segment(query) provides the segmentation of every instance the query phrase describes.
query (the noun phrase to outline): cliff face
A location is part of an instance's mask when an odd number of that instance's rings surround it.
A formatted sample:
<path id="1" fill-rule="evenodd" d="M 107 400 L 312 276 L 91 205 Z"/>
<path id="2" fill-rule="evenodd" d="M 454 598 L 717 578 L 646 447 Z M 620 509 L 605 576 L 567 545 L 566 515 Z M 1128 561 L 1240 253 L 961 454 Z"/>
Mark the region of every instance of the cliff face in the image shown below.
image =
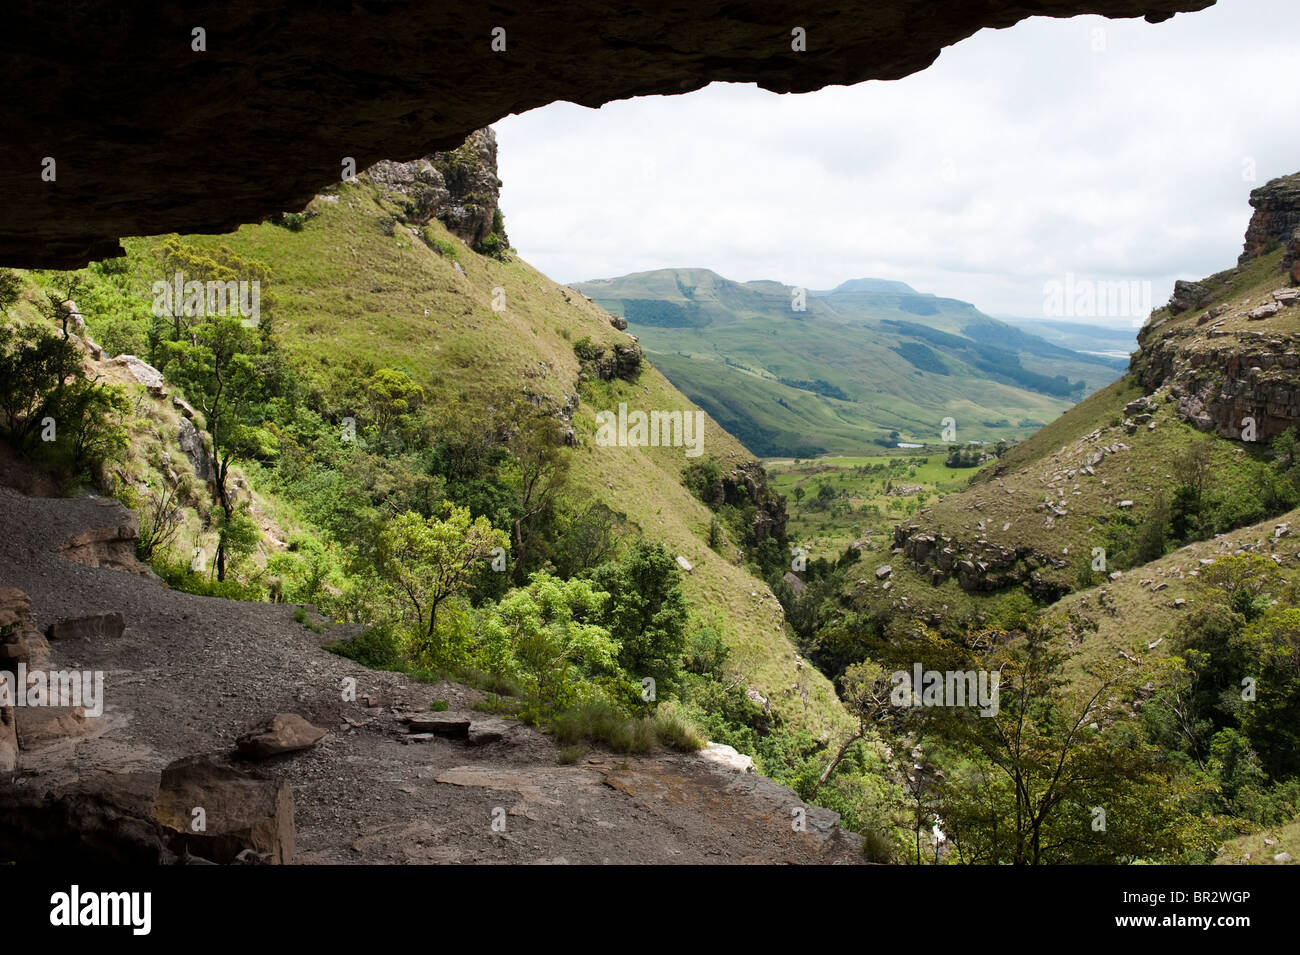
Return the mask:
<path id="1" fill-rule="evenodd" d="M 1239 265 L 1284 246 L 1283 269 L 1290 273 L 1293 280 L 1300 283 L 1300 276 L 1295 269 L 1300 251 L 1300 172 L 1272 180 L 1251 192 L 1249 201 L 1254 211 L 1247 230 L 1243 252 L 1239 258 Z"/>
<path id="2" fill-rule="evenodd" d="M 499 193 L 501 182 L 497 175 L 497 142 L 491 127 L 472 132 L 460 147 L 447 152 L 434 152 L 425 157 L 406 163 L 382 160 L 362 174 L 388 193 L 406 197 L 408 220 L 416 225 L 424 225 L 435 217 L 450 231 L 476 250 L 487 251 L 509 248 L 508 238 L 499 222 Z"/>
<path id="3" fill-rule="evenodd" d="M 1157 312 L 1139 334 L 1140 349 L 1131 365 L 1147 393 L 1166 392 L 1181 419 L 1198 428 L 1234 440 L 1267 440 L 1300 423 L 1300 308 L 1300 291 L 1287 285 L 1300 282 L 1300 173 L 1274 179 L 1250 193 L 1251 217 L 1238 267 L 1197 282 L 1179 282 L 1164 316 Z M 1279 269 L 1264 262 L 1282 250 Z M 1194 312 L 1217 302 L 1197 316 Z"/>

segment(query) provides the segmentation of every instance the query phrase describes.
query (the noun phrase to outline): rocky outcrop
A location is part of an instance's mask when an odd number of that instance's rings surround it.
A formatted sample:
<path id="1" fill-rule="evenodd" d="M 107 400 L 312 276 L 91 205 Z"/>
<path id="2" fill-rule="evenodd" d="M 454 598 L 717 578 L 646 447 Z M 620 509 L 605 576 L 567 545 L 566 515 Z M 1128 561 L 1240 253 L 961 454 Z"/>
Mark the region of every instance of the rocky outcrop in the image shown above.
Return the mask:
<path id="1" fill-rule="evenodd" d="M 1041 572 L 1046 569 L 1062 570 L 1066 565 L 1063 560 L 1041 553 L 1026 545 L 1008 546 L 981 537 L 967 541 L 912 525 L 896 525 L 894 532 L 894 548 L 909 560 L 912 568 L 937 586 L 954 577 L 962 589 L 968 592 L 991 592 L 1021 586 L 1037 599 L 1052 601 L 1059 598 L 1065 591 L 1059 583 L 1049 579 Z"/>
<path id="2" fill-rule="evenodd" d="M 1177 280 L 1174 285 L 1174 289 L 1168 304 L 1168 308 L 1171 313 L 1176 315 L 1189 310 L 1202 307 L 1212 298 L 1212 291 L 1201 283 Z"/>
<path id="3" fill-rule="evenodd" d="M 20 5 L 8 10 L 0 43 L 0 83 L 13 92 L 0 147 L 0 265 L 70 269 L 119 253 L 119 236 L 224 232 L 304 206 L 353 162 L 358 172 L 382 159 L 408 160 L 458 146 L 470 133 L 504 117 L 560 100 L 591 106 L 639 95 L 686 93 L 716 81 L 753 83 L 774 92 L 805 92 L 832 85 L 902 77 L 928 67 L 944 48 L 986 28 L 1006 28 L 1032 15 L 1068 17 L 1087 13 L 1158 20 L 1211 6 L 1214 0 L 889 0 L 851 4 L 821 0 L 773 0 L 759 5 L 710 0 L 670 8 L 570 0 L 554 4 L 431 3 L 320 5 L 307 9 L 261 0 L 231 0 L 197 18 L 184 12 L 103 0 L 52 6 Z"/>
<path id="4" fill-rule="evenodd" d="M 190 419 L 188 415 L 178 420 L 177 444 L 189 461 L 198 479 L 209 484 L 216 481 L 216 461 L 204 440 L 203 435 Z"/>
<path id="5" fill-rule="evenodd" d="M 366 170 L 364 175 L 388 193 L 404 197 L 407 219 L 412 224 L 421 226 L 436 218 L 450 231 L 476 250 L 509 248 L 509 241 L 500 222 L 498 201 L 501 183 L 497 175 L 497 148 L 495 135 L 489 127 L 473 132 L 456 150 L 432 153 L 425 157 L 406 163 L 383 160 Z"/>
<path id="6" fill-rule="evenodd" d="M 786 532 L 787 517 L 785 499 L 770 487 L 767 473 L 759 462 L 747 462 L 728 471 L 721 472 L 716 482 L 701 495 L 706 505 L 715 510 L 725 505 L 743 508 L 750 506 L 756 508 L 751 528 L 752 543 L 760 542 L 771 536 L 782 538 Z"/>
<path id="7" fill-rule="evenodd" d="M 1287 248 L 1282 267 L 1289 272 L 1296 262 L 1300 232 L 1300 172 L 1271 180 L 1250 193 L 1250 205 L 1254 210 L 1247 229 L 1243 251 L 1239 258 L 1239 265 L 1283 246 Z"/>
<path id="8" fill-rule="evenodd" d="M 1223 332 L 1209 324 L 1206 337 L 1213 343 L 1209 348 L 1198 340 L 1196 328 L 1186 326 L 1165 331 L 1158 337 L 1147 340 L 1134 359 L 1133 368 L 1148 393 L 1162 392 L 1175 407 L 1179 417 L 1201 430 L 1212 431 L 1221 437 L 1240 440 L 1248 418 L 1254 420 L 1254 440 L 1265 442 L 1300 423 L 1300 337 L 1274 332 L 1241 331 Z M 1294 308 L 1298 297 L 1282 299 Z M 1292 290 L 1277 290 L 1284 296 Z M 1275 301 L 1279 311 L 1285 306 Z"/>
<path id="9" fill-rule="evenodd" d="M 587 338 L 575 344 L 574 349 L 580 363 L 580 380 L 598 380 L 609 381 L 617 378 L 634 383 L 641 374 L 643 355 L 639 345 L 632 343 L 609 346 L 593 343 Z"/>
<path id="10" fill-rule="evenodd" d="M 136 558 L 135 547 L 139 535 L 138 522 L 135 514 L 114 500 L 101 499 L 94 502 L 103 508 L 103 522 L 68 539 L 59 548 L 58 553 L 67 560 L 93 567 L 104 567 L 149 576 L 150 570 Z"/>

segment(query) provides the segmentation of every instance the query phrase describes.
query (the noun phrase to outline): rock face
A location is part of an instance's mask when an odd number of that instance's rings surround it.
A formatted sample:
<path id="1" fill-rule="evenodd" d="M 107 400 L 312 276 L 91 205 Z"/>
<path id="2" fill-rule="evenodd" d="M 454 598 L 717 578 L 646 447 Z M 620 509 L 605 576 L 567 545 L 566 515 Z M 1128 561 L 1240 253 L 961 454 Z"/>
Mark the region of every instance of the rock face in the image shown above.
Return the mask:
<path id="1" fill-rule="evenodd" d="M 1192 348 L 1186 336 L 1169 333 L 1153 341 L 1144 342 L 1142 351 L 1135 356 L 1133 367 L 1147 392 L 1167 391 L 1180 417 L 1197 428 L 1234 440 L 1242 438 L 1244 419 L 1254 418 L 1257 441 L 1266 442 L 1300 422 L 1300 340 L 1293 336 L 1238 331 L 1224 336 L 1211 336 L 1217 344 L 1209 348 Z"/>
<path id="2" fill-rule="evenodd" d="M 1239 265 L 1284 245 L 1288 248 L 1282 267 L 1289 272 L 1295 264 L 1300 234 L 1300 172 L 1271 180 L 1250 193 L 1250 204 L 1254 210 L 1246 232 L 1244 249 L 1239 258 Z"/>
<path id="3" fill-rule="evenodd" d="M 406 197 L 409 222 L 421 226 L 436 218 L 450 231 L 476 250 L 485 248 L 490 236 L 497 235 L 497 244 L 503 248 L 509 245 L 504 229 L 497 228 L 499 191 L 501 183 L 497 176 L 497 146 L 494 132 L 488 127 L 473 132 L 459 148 L 448 152 L 436 152 L 411 162 L 401 163 L 384 160 L 369 168 L 364 175 L 390 193 Z"/>
<path id="4" fill-rule="evenodd" d="M 226 766 L 203 756 L 183 759 L 163 769 L 155 812 L 158 821 L 170 835 L 171 850 L 180 856 L 190 855 L 222 865 L 242 861 L 248 849 L 267 864 L 289 864 L 296 848 L 291 788 L 282 781 L 262 779 Z M 196 809 L 202 810 L 203 829 L 196 831 Z"/>
<path id="5" fill-rule="evenodd" d="M 770 536 L 779 537 L 785 533 L 787 518 L 784 499 L 770 487 L 767 474 L 759 462 L 749 462 L 721 474 L 715 484 L 704 493 L 705 503 L 715 509 L 724 505 L 744 507 L 752 505 L 756 509 L 752 524 L 754 541 L 760 542 Z"/>
<path id="6" fill-rule="evenodd" d="M 137 519 L 134 513 L 114 500 L 102 499 L 95 502 L 103 508 L 102 523 L 65 541 L 58 552 L 65 559 L 92 567 L 104 567 L 148 576 L 150 570 L 135 557 L 135 545 L 139 535 Z"/>
<path id="7" fill-rule="evenodd" d="M 882 0 L 871 3 L 781 0 L 756 5 L 710 0 L 668 8 L 568 0 L 558 4 L 478 3 L 321 5 L 308 11 L 263 0 L 233 0 L 204 11 L 202 50 L 192 34 L 197 18 L 185 11 L 91 0 L 49 8 L 21 5 L 9 11 L 0 41 L 0 84 L 24 93 L 9 105 L 0 152 L 0 266 L 72 268 L 119 253 L 119 236 L 201 232 L 220 233 L 305 206 L 321 187 L 337 181 L 351 159 L 357 172 L 383 159 L 407 160 L 459 146 L 470 133 L 506 116 L 562 99 L 591 107 L 636 95 L 685 93 L 717 81 L 752 82 L 775 92 L 806 92 L 830 85 L 899 78 L 929 67 L 943 48 L 986 28 L 1004 28 L 1032 15 L 1068 17 L 1087 13 L 1158 20 L 1211 6 L 1214 0 Z M 806 30 L 806 52 L 792 50 L 794 27 Z"/>

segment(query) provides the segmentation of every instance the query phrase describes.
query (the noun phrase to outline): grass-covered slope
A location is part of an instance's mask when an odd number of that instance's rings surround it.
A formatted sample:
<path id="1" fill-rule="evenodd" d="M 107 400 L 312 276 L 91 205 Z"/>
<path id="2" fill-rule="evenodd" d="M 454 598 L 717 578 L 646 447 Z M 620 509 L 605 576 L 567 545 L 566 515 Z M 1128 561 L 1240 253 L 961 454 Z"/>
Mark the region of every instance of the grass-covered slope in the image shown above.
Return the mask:
<path id="1" fill-rule="evenodd" d="M 1273 478 L 1271 442 L 1231 440 L 1189 423 L 1184 394 L 1167 386 L 1145 387 L 1136 371 L 1087 398 L 980 470 L 967 490 L 944 497 L 908 521 L 904 532 L 950 540 L 954 558 L 996 564 L 1000 555 L 1018 554 L 1012 582 L 1037 581 L 1040 595 L 1089 588 L 1117 570 L 1129 573 L 1187 540 L 1244 527 L 1279 513 L 1279 505 L 1266 490 Z M 1172 315 L 1166 307 L 1155 311 L 1142 334 L 1148 347 L 1135 358 L 1135 368 L 1150 360 L 1154 342 L 1176 342 L 1178 349 L 1167 372 L 1170 377 L 1195 364 L 1202 352 L 1272 341 L 1283 342 L 1300 329 L 1300 309 L 1292 307 L 1260 320 L 1247 317 L 1281 285 L 1275 253 L 1223 274 L 1205 307 Z M 917 567 L 912 560 L 897 560 L 906 576 L 920 574 L 928 587 L 937 555 L 931 551 Z M 1186 531 L 1189 485 L 1202 489 L 1196 504 L 1199 533 Z M 987 572 L 989 592 L 1005 591 L 1007 580 L 998 581 L 999 566 Z M 925 602 L 933 603 L 953 585 L 949 579 Z M 1216 321 L 1202 318 L 1215 309 Z"/>
<path id="2" fill-rule="evenodd" d="M 730 667 L 794 724 L 821 738 L 837 734 L 847 720 L 828 680 L 798 660 L 787 634 L 781 608 L 767 587 L 746 569 L 712 551 L 705 543 L 713 514 L 681 484 L 682 470 L 691 462 L 680 448 L 597 447 L 595 414 L 625 400 L 632 409 L 688 410 L 694 406 L 648 363 L 635 384 L 617 380 L 589 390 L 580 389 L 574 344 L 586 338 L 599 345 L 628 344 L 627 336 L 610 325 L 608 313 L 517 259 L 502 261 L 475 253 L 434 219 L 418 234 L 395 220 L 395 208 L 364 181 L 340 186 L 336 196 L 317 197 L 298 231 L 271 224 L 247 226 L 227 236 L 186 236 L 187 244 L 214 249 L 223 246 L 270 267 L 272 278 L 263 292 L 263 310 L 271 310 L 278 340 L 299 370 L 311 378 L 353 361 L 404 370 L 434 401 L 469 414 L 520 395 L 549 396 L 558 408 L 577 394 L 598 395 L 597 407 L 584 397 L 572 417 L 579 444 L 571 452 L 571 490 L 607 505 L 694 566 L 683 581 L 692 610 L 703 623 L 715 625 L 732 648 Z M 703 451 L 725 470 L 754 459 L 739 442 L 710 419 L 705 424 Z M 159 240 L 139 239 L 126 242 L 134 280 L 147 307 L 147 283 L 160 278 L 151 251 Z M 267 504 L 291 537 L 298 511 L 291 502 L 271 500 Z M 91 336 L 100 333 L 91 319 Z"/>

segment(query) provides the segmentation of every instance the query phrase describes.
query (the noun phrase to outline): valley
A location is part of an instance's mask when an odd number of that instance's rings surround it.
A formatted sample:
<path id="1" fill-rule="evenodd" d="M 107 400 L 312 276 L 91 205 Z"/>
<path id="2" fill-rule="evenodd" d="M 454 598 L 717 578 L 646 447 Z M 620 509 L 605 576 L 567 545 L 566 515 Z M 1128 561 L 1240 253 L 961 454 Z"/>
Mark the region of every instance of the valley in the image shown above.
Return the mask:
<path id="1" fill-rule="evenodd" d="M 1300 176 L 1274 100 L 1216 102 L 1166 54 L 1214 50 L 1239 75 L 1225 18 L 1184 34 L 1147 30 L 1214 0 L 1046 0 L 1042 3 L 891 0 L 858 7 L 636 9 L 350 6 L 347 19 L 236 4 L 188 36 L 168 17 L 159 25 L 190 49 L 125 58 L 145 14 L 87 4 L 43 19 L 17 12 L 9 42 L 17 48 L 60 26 L 65 46 L 5 64 L 49 117 L 15 119 L 0 237 L 0 868 L 219 865 L 253 898 L 235 866 L 850 864 L 915 899 L 920 866 L 987 867 L 963 914 L 980 917 L 990 886 L 1013 915 L 1060 912 L 1016 886 L 1077 901 L 1080 926 L 1111 918 L 1112 897 L 1148 906 L 1147 882 L 1193 867 L 1294 865 L 1300 828 Z M 49 99 L 49 75 L 83 64 L 96 72 L 63 102 Z M 220 150 L 176 135 L 211 125 L 213 109 L 236 118 Z M 1027 867 L 1090 867 L 1076 895 Z M 1274 29 L 1252 33 L 1260 76 L 1275 68 Z M 900 78 L 929 69 L 944 81 L 898 98 Z M 667 122 L 660 101 L 711 86 Z M 1220 150 L 1170 149 L 1198 134 Z"/>
<path id="2" fill-rule="evenodd" d="M 624 319 L 652 359 L 677 386 L 756 453 L 768 457 L 869 453 L 882 447 L 939 441 L 945 418 L 954 418 L 962 441 L 1018 440 L 1056 417 L 1078 399 L 1116 379 L 1127 360 L 1076 352 L 984 315 L 968 303 L 916 292 L 904 283 L 868 279 L 850 280 L 829 291 L 810 291 L 768 282 L 735 283 L 707 270 L 677 268 L 576 284 L 595 303 Z"/>

